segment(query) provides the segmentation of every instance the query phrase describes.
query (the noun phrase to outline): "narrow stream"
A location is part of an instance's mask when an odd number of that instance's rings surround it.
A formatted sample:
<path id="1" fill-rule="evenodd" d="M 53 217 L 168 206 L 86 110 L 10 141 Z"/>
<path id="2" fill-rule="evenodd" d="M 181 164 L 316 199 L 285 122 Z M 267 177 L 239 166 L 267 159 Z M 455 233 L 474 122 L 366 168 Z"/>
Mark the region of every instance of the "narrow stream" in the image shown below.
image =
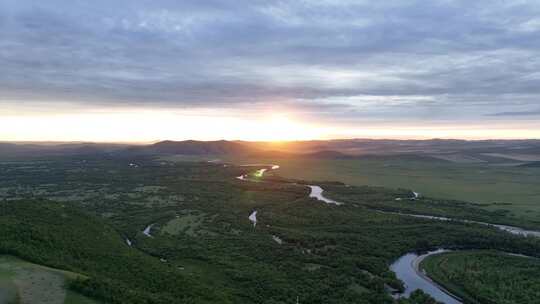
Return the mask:
<path id="1" fill-rule="evenodd" d="M 143 231 L 143 234 L 147 236 L 148 237 L 154 237 L 151 235 L 151 231 L 152 227 L 156 224 L 152 224 L 148 225 Z"/>
<path id="2" fill-rule="evenodd" d="M 308 186 L 311 190 L 309 197 L 315 198 L 328 204 L 342 205 L 343 203 L 335 201 L 331 199 L 327 198 L 322 195 L 323 190 L 320 186 L 312 185 L 308 185 Z"/>
<path id="3" fill-rule="evenodd" d="M 454 221 L 464 223 L 469 223 L 483 225 L 497 228 L 503 231 L 508 232 L 515 235 L 526 236 L 540 237 L 540 231 L 528 230 L 518 227 L 511 226 L 505 225 L 495 224 L 484 222 L 468 220 L 450 218 L 437 216 L 424 215 L 404 213 L 395 212 L 391 212 L 381 211 L 381 212 L 394 214 L 399 215 L 412 217 L 429 219 L 441 221 Z"/>
<path id="4" fill-rule="evenodd" d="M 275 235 L 273 235 L 272 238 L 274 241 L 280 245 L 284 244 L 283 243 L 283 240 L 277 236 Z"/>
<path id="5" fill-rule="evenodd" d="M 256 210 L 252 212 L 248 218 L 253 224 L 254 229 L 255 228 L 257 223 L 257 212 Z"/>
<path id="6" fill-rule="evenodd" d="M 518 227 L 506 225 L 496 224 L 478 221 L 459 219 L 437 216 L 426 215 L 405 213 L 385 211 L 381 210 L 376 210 L 379 212 L 390 214 L 420 218 L 442 221 L 454 221 L 464 223 L 469 223 L 483 225 L 498 228 L 498 229 L 515 235 L 526 236 L 540 237 L 540 231 L 529 230 Z M 314 186 L 310 185 L 311 192 L 309 196 L 314 197 L 324 202 L 333 204 L 342 205 L 342 202 L 337 202 L 328 198 L 324 197 L 322 188 L 318 186 Z"/>
<path id="7" fill-rule="evenodd" d="M 393 212 L 378 210 L 380 212 L 391 214 L 421 218 L 443 221 L 455 221 L 465 223 L 471 223 L 495 227 L 499 229 L 516 235 L 540 237 L 540 231 L 528 230 L 518 227 L 476 221 L 459 219 L 437 216 Z M 328 198 L 323 195 L 323 190 L 320 186 L 314 185 L 308 185 L 311 191 L 309 197 L 315 198 L 328 204 L 342 205 L 345 204 Z M 271 170 L 279 169 L 279 165 L 265 164 L 249 164 L 241 166 L 266 166 L 271 167 Z M 262 177 L 268 169 L 260 169 L 256 171 L 256 176 Z M 243 175 L 235 178 L 242 180 L 248 180 L 248 175 Z M 418 198 L 420 194 L 416 192 L 413 192 L 414 198 Z"/>
<path id="8" fill-rule="evenodd" d="M 280 168 L 280 166 L 279 165 L 269 164 L 247 164 L 245 165 L 241 165 L 239 166 L 244 167 L 263 166 L 270 167 L 270 169 L 267 168 L 259 169 L 254 173 L 254 176 L 259 178 L 263 177 L 264 173 L 268 171 L 269 170 L 275 170 Z M 242 180 L 249 180 L 249 178 L 248 174 L 246 174 L 236 177 L 237 179 Z"/>

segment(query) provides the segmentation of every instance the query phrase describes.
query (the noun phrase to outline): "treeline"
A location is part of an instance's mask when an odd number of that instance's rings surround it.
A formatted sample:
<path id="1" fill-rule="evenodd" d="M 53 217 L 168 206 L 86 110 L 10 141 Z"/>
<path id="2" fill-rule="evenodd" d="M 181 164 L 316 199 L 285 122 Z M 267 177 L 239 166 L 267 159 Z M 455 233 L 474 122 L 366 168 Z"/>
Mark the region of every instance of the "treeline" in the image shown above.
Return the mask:
<path id="1" fill-rule="evenodd" d="M 91 279 L 74 281 L 72 287 L 86 295 L 103 300 L 108 303 L 184 303 L 188 300 L 198 299 L 197 303 L 212 303 L 216 301 L 227 303 L 227 297 L 220 296 L 219 292 L 198 284 L 197 282 L 174 271 L 168 266 L 156 259 L 129 247 L 112 228 L 102 221 L 82 213 L 72 206 L 48 201 L 0 201 L 0 225 L 2 229 L 0 236 L 0 254 L 15 255 L 31 262 L 80 273 Z"/>
<path id="2" fill-rule="evenodd" d="M 477 304 L 497 304 L 504 303 L 509 304 L 538 303 L 540 294 L 540 279 L 538 275 L 540 271 L 540 259 L 516 256 L 494 251 L 463 251 L 431 256 L 424 261 L 421 266 L 438 282 L 457 295 L 464 299 L 466 303 Z"/>

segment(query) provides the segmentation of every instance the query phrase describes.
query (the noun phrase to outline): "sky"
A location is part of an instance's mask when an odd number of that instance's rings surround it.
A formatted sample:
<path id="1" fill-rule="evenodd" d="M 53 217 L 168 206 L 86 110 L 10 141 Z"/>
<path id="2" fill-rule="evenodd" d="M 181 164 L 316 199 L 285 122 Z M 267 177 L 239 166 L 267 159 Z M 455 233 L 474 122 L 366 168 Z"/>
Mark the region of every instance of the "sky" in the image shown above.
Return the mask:
<path id="1" fill-rule="evenodd" d="M 361 0 L 235 1 L 99 0 L 88 1 L 68 0 L 0 0 L 0 140 L 11 141 L 153 141 L 165 139 L 203 139 L 284 140 L 326 138 L 540 138 L 540 2 L 519 0 L 437 0 L 399 0 L 373 1 Z"/>

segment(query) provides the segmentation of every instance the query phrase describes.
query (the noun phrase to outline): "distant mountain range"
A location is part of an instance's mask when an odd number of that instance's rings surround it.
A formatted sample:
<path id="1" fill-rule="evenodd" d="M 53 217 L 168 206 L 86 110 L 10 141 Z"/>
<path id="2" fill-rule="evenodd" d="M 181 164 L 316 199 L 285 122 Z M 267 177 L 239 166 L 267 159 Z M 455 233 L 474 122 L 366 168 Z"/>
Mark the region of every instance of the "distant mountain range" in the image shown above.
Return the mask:
<path id="1" fill-rule="evenodd" d="M 42 143 L 44 144 L 36 143 L 27 144 L 15 143 L 0 143 L 0 158 L 37 157 L 62 156 L 77 155 L 91 155 L 108 153 L 121 150 L 126 148 L 126 145 L 114 144 L 84 143 L 62 143 L 58 144 L 54 143 Z"/>
<path id="2" fill-rule="evenodd" d="M 447 161 L 461 163 L 504 163 L 511 162 L 521 165 L 536 167 L 540 161 L 540 140 L 492 140 L 474 141 L 434 139 L 430 140 L 390 140 L 350 139 L 348 140 L 332 140 L 300 141 L 280 143 L 264 142 L 230 141 L 223 140 L 215 141 L 198 141 L 194 140 L 174 141 L 169 140 L 147 145 L 106 144 L 94 143 L 62 143 L 58 144 L 50 143 L 43 144 L 37 143 L 26 144 L 16 143 L 0 143 L 0 158 L 20 158 L 33 157 L 98 155 L 135 157 L 142 156 L 189 155 L 204 156 L 211 156 L 228 155 L 267 158 L 286 158 L 295 157 L 329 159 L 382 159 L 390 157 L 411 160 Z"/>
<path id="3" fill-rule="evenodd" d="M 534 161 L 536 162 L 531 162 L 520 165 L 520 167 L 538 168 L 540 168 L 540 161 Z"/>
<path id="4" fill-rule="evenodd" d="M 221 140 L 219 141 L 202 141 L 188 140 L 186 141 L 163 141 L 151 145 L 131 147 L 125 150 L 124 152 L 136 154 L 151 155 L 157 154 L 158 155 L 239 155 L 243 155 L 251 152 L 255 149 L 247 145 L 238 142 Z"/>

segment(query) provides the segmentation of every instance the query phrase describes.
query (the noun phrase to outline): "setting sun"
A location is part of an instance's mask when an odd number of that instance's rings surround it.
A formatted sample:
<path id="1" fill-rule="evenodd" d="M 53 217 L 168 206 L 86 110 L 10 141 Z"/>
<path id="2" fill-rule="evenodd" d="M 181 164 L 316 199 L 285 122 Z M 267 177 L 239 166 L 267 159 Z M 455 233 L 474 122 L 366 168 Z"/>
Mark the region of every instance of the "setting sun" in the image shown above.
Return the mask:
<path id="1" fill-rule="evenodd" d="M 316 139 L 326 134 L 323 128 L 306 123 L 296 121 L 285 115 L 259 115 L 251 117 L 235 117 L 234 112 L 229 116 L 217 115 L 210 113 L 196 113 L 185 111 L 138 110 L 130 111 L 104 111 L 81 113 L 60 113 L 55 115 L 34 113 L 22 116 L 12 115 L 2 117 L 0 121 L 0 134 L 4 140 L 23 141 L 35 141 L 45 138 L 56 141 L 76 141 L 80 140 L 106 142 L 122 141 L 147 142 L 163 139 L 184 139 L 195 138 L 204 140 L 229 139 L 279 141 Z"/>

